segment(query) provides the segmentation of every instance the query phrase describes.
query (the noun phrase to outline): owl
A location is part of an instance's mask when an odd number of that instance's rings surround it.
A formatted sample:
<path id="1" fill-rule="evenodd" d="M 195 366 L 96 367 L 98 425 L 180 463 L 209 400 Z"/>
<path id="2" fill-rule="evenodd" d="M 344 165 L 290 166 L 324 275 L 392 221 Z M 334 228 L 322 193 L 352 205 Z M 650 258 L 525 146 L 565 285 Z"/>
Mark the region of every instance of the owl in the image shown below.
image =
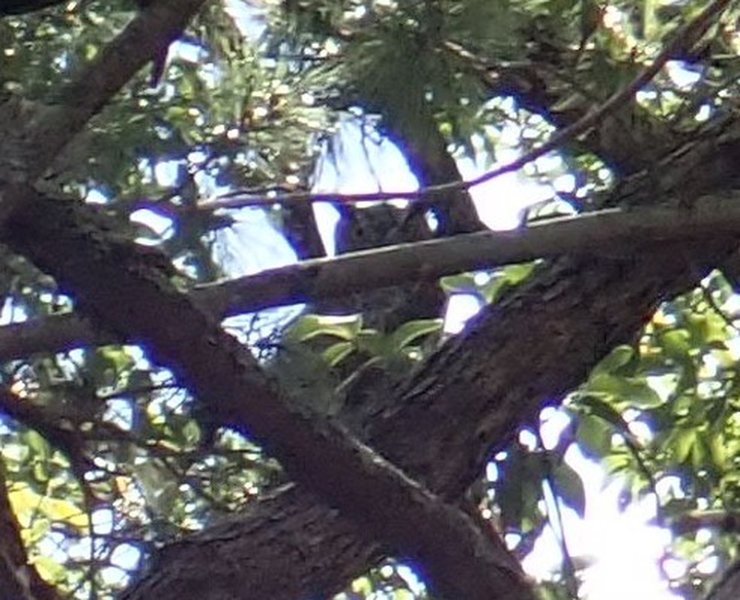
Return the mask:
<path id="1" fill-rule="evenodd" d="M 385 246 L 430 239 L 433 235 L 424 214 L 409 214 L 409 208 L 400 208 L 387 203 L 380 203 L 361 208 L 347 205 L 338 207 L 340 218 L 335 234 L 336 253 L 340 254 Z M 371 291 L 334 302 L 321 308 L 333 314 L 362 313 L 365 326 L 388 332 L 408 320 L 439 317 L 444 301 L 443 293 L 436 284 L 431 286 L 426 283 L 412 282 L 407 284 Z"/>

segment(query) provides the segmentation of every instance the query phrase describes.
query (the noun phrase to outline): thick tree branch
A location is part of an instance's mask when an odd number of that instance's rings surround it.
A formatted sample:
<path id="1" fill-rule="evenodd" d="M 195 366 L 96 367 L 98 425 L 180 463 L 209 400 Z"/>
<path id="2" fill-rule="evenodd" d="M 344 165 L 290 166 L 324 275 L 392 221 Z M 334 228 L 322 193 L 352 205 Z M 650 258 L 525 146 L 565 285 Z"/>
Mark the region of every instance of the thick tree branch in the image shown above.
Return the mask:
<path id="1" fill-rule="evenodd" d="M 563 379 L 567 381 L 575 376 L 582 376 L 584 366 L 606 351 L 610 345 L 635 328 L 635 316 L 626 319 L 626 324 L 613 324 L 610 320 L 613 316 L 601 306 L 597 306 L 595 323 L 582 324 L 571 331 L 562 331 L 551 324 L 553 306 L 562 312 L 565 302 L 571 302 L 567 306 L 572 309 L 572 302 L 592 296 L 595 290 L 602 291 L 602 287 L 612 293 L 622 293 L 621 300 L 638 314 L 637 323 L 641 322 L 647 311 L 656 303 L 657 289 L 671 291 L 689 283 L 685 261 L 681 255 L 672 254 L 654 257 L 654 264 L 641 257 L 625 262 L 617 260 L 594 261 L 600 269 L 594 271 L 594 264 L 590 261 L 574 264 L 569 260 L 559 261 L 555 269 L 538 278 L 537 285 L 526 288 L 532 295 L 540 291 L 550 304 L 543 312 L 548 319 L 542 320 L 539 315 L 530 320 L 534 328 L 552 336 L 557 350 L 570 349 L 578 352 L 578 358 L 573 366 L 568 366 Z M 405 395 L 408 405 L 398 409 L 377 411 L 378 407 L 373 407 L 375 419 L 368 423 L 366 433 L 371 440 L 381 437 L 390 454 L 406 458 L 412 451 L 408 445 L 411 441 L 401 438 L 396 429 L 398 421 L 389 427 L 389 419 L 396 417 L 404 411 L 420 418 L 419 423 L 425 427 L 424 415 L 429 419 L 429 403 L 438 400 L 440 405 L 449 400 L 450 390 L 457 400 L 461 397 L 472 400 L 471 413 L 480 418 L 482 403 L 491 401 L 484 398 L 484 390 L 498 385 L 497 373 L 493 375 L 478 365 L 469 373 L 461 373 L 460 363 L 470 358 L 470 351 L 464 349 L 466 343 L 470 346 L 470 339 L 463 339 L 457 347 L 454 343 L 447 347 L 446 358 L 440 358 L 436 364 L 442 374 L 448 369 L 447 375 L 459 375 L 453 379 L 454 389 L 447 389 L 447 398 L 438 397 L 445 379 L 439 380 L 436 373 L 432 382 L 427 376 L 415 379 L 406 389 Z M 520 413 L 511 414 L 517 402 L 531 413 L 542 400 L 543 391 L 550 383 L 538 381 L 536 390 L 529 388 L 513 392 L 503 397 L 501 415 L 494 419 L 490 418 L 479 423 L 472 440 L 462 441 L 454 436 L 443 438 L 445 450 L 468 458 L 470 465 L 462 469 L 452 481 L 439 487 L 451 486 L 444 494 L 454 496 L 459 493 L 457 488 L 465 483 L 480 466 L 482 458 L 480 450 L 491 443 L 491 436 L 501 434 L 503 425 L 510 427 L 520 417 Z M 624 270 L 634 268 L 634 277 L 646 277 L 651 282 L 636 289 L 625 288 Z M 407 461 L 415 470 L 426 474 L 430 468 L 425 459 L 414 458 Z M 538 375 L 551 372 L 554 364 L 545 356 L 534 371 Z M 516 317 L 522 305 L 508 303 L 498 307 Z M 445 465 L 441 475 L 432 472 L 426 479 L 431 482 L 440 477 L 439 481 L 452 476 Z M 481 335 L 492 323 L 482 318 L 476 335 Z M 471 424 L 467 422 L 468 416 L 467 412 L 459 417 L 464 421 L 466 435 L 470 434 Z M 591 280 L 574 277 L 575 271 L 582 271 L 591 276 Z M 566 289 L 574 294 L 563 294 L 561 276 L 566 279 Z M 117 329 L 121 331 L 131 324 L 127 320 L 119 323 Z M 494 396 L 498 397 L 504 394 L 505 388 L 496 387 Z M 614 330 L 603 336 L 604 330 L 608 329 L 602 320 Z M 172 342 L 188 342 L 178 335 Z M 206 338 L 206 341 L 218 343 L 218 338 Z M 530 341 L 534 341 L 528 331 L 524 338 Z M 724 246 L 720 245 L 713 249 L 724 252 Z M 448 416 L 455 413 L 448 408 L 444 413 Z M 423 406 L 424 410 L 421 414 L 413 412 Z M 483 353 L 487 361 L 494 355 Z M 170 352 L 177 353 L 169 347 L 164 353 Z M 652 277 L 658 278 L 659 282 L 652 281 Z M 437 355 L 445 357 L 445 351 Z M 599 286 L 591 287 L 595 281 Z M 79 263 L 73 268 L 80 269 Z M 225 392 L 235 392 L 226 388 Z M 133 273 L 126 273 L 126 278 Z M 516 347 L 521 353 L 522 348 Z"/>
<path id="2" fill-rule="evenodd" d="M 736 600 L 740 594 L 740 562 L 736 562 L 724 573 L 721 579 L 710 591 L 706 597 L 706 600 Z"/>
<path id="3" fill-rule="evenodd" d="M 726 533 L 736 533 L 740 532 L 740 513 L 722 510 L 700 510 L 690 512 L 671 521 L 671 527 L 674 532 L 678 534 L 692 534 L 699 530 L 704 528 L 713 529 Z"/>
<path id="4" fill-rule="evenodd" d="M 65 3 L 65 0 L 3 0 L 3 2 L 0 6 L 0 15 L 15 15 L 29 13 L 53 6 Z"/>

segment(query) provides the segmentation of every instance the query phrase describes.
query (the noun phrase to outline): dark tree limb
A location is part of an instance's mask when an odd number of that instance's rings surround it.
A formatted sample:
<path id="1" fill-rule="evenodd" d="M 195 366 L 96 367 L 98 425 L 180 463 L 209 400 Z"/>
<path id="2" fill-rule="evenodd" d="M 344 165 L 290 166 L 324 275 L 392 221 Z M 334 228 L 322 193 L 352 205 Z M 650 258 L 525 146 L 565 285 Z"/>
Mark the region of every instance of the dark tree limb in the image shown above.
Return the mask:
<path id="1" fill-rule="evenodd" d="M 695 510 L 671 520 L 670 524 L 673 531 L 678 534 L 692 534 L 701 529 L 705 528 L 714 529 L 726 533 L 740 533 L 740 513 L 723 510 L 705 510 L 703 511 Z"/>
<path id="2" fill-rule="evenodd" d="M 432 364 L 405 388 L 404 398 L 409 400 L 408 405 L 399 409 L 395 403 L 381 407 L 388 397 L 371 407 L 378 423 L 369 422 L 364 433 L 390 453 L 405 457 L 403 461 L 427 481 L 444 480 L 437 488 L 445 495 L 454 496 L 476 470 L 491 443 L 505 438 L 522 417 L 536 412 L 546 394 L 558 393 L 581 378 L 588 367 L 615 343 L 634 334 L 659 300 L 693 282 L 685 255 L 673 249 L 670 253 L 650 258 L 562 261 L 550 270 L 542 271 L 533 283 L 516 295 L 481 317 L 464 338 L 445 347 Z M 695 255 L 700 263 L 724 255 L 725 247 L 721 244 L 716 247 L 705 246 Z M 469 465 L 452 473 L 452 465 L 430 473 L 425 473 L 443 458 L 452 462 L 452 456 Z M 502 347 L 508 352 L 509 364 L 513 356 L 532 356 L 532 364 L 507 366 Z M 425 415 L 427 420 L 407 421 L 405 427 L 409 438 L 418 437 L 413 448 L 413 439 L 400 439 L 401 420 Z M 556 373 L 556 364 L 562 370 L 563 351 L 573 352 L 573 363 L 562 373 Z M 434 459 L 407 457 L 409 453 L 425 451 L 438 454 Z M 541 315 L 532 312 L 532 297 L 545 304 Z M 125 314 L 116 330 L 129 329 L 131 314 Z M 460 415 L 451 432 L 439 420 L 453 421 L 450 415 Z M 176 331 L 167 331 L 174 338 L 170 344 L 186 342 Z M 460 398 L 470 401 L 470 411 L 459 411 Z M 337 572 L 356 570 L 359 564 L 337 567 Z M 141 275 L 136 267 L 132 273 L 124 269 L 124 279 Z M 433 438 L 438 442 L 435 448 L 419 448 Z M 244 581 L 234 582 L 234 570 L 228 583 L 239 584 L 240 593 L 244 591 Z M 580 306 L 597 310 L 585 311 L 592 316 L 584 321 Z M 580 324 L 568 319 L 569 313 L 579 313 Z M 220 342 L 215 333 L 200 342 Z M 490 344 L 491 350 L 482 353 L 476 364 L 476 353 Z M 112 269 L 103 280 L 115 280 L 116 274 Z M 235 390 L 226 388 L 224 397 L 232 398 Z M 494 408 L 500 412 L 494 419 L 487 413 Z M 70 264 L 68 269 L 78 273 L 80 265 Z M 307 550 L 314 553 L 320 544 L 316 542 Z M 11 203 L 10 211 L 18 210 L 18 203 Z M 193 366 L 205 370 L 207 363 Z M 457 388 L 444 388 L 451 381 Z M 527 346 L 539 344 L 535 352 Z M 18 201 L 27 194 L 16 193 Z M 331 527 L 329 521 L 320 527 Z M 42 220 L 37 214 L 33 222 Z M 550 354 L 542 355 L 544 347 Z"/>
<path id="3" fill-rule="evenodd" d="M 46 105 L 30 106 L 17 96 L 0 106 L 0 133 L 4 136 L 0 149 L 0 180 L 16 182 L 33 182 L 44 173 L 58 155 L 85 126 L 138 71 L 148 63 L 157 59 L 180 34 L 185 26 L 207 0 L 159 0 L 138 14 L 120 35 L 104 48 L 98 57 L 87 66 L 53 98 L 48 99 Z"/>
<path id="4" fill-rule="evenodd" d="M 53 6 L 64 4 L 67 0 L 4 0 L 0 5 L 0 15 L 16 15 L 25 14 Z"/>
<path id="5" fill-rule="evenodd" d="M 725 572 L 720 580 L 710 591 L 706 596 L 706 600 L 736 600 L 740 595 L 740 562 L 736 562 Z"/>

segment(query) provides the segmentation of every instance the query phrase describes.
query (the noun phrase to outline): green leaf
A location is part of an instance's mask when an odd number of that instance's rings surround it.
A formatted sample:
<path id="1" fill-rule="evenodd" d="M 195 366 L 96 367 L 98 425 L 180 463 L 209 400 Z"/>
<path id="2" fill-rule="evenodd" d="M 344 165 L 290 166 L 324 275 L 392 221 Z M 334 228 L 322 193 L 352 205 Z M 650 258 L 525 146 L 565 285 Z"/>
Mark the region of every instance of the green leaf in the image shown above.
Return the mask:
<path id="1" fill-rule="evenodd" d="M 33 453 L 35 458 L 47 460 L 49 456 L 49 445 L 46 439 L 34 430 L 30 429 L 23 436 L 28 447 Z"/>
<path id="2" fill-rule="evenodd" d="M 420 320 L 415 320 L 404 323 L 391 334 L 391 343 L 394 349 L 401 349 L 409 345 L 420 337 L 440 332 L 443 325 L 443 319 L 424 319 Z"/>
<path id="3" fill-rule="evenodd" d="M 731 456 L 728 452 L 726 437 L 721 433 L 710 432 L 707 440 L 707 444 L 712 463 L 715 469 L 720 472 L 727 470 L 728 464 L 728 458 Z"/>
<path id="4" fill-rule="evenodd" d="M 609 426 L 603 418 L 589 415 L 579 415 L 577 423 L 576 437 L 579 445 L 584 452 L 589 455 L 600 458 L 606 455 L 611 449 L 611 441 L 613 433 L 613 428 Z"/>
<path id="5" fill-rule="evenodd" d="M 664 404 L 663 399 L 650 387 L 645 379 L 637 377 L 621 377 L 602 372 L 592 376 L 585 387 L 585 391 L 605 394 L 612 397 L 614 401 L 643 409 L 655 408 Z"/>
<path id="6" fill-rule="evenodd" d="M 187 445 L 192 446 L 196 445 L 201 439 L 201 431 L 200 427 L 196 421 L 190 418 L 184 425 L 182 429 L 183 440 Z"/>
<path id="7" fill-rule="evenodd" d="M 353 342 L 338 342 L 325 349 L 322 353 L 322 357 L 330 367 L 335 367 L 355 350 L 356 346 Z"/>
<path id="8" fill-rule="evenodd" d="M 697 431 L 694 429 L 676 429 L 668 439 L 666 445 L 671 451 L 672 459 L 678 464 L 682 464 L 686 462 L 694 446 L 697 442 Z"/>
<path id="9" fill-rule="evenodd" d="M 621 345 L 616 347 L 592 369 L 590 379 L 597 375 L 605 373 L 614 373 L 629 364 L 635 356 L 635 351 L 633 347 L 628 345 Z"/>
<path id="10" fill-rule="evenodd" d="M 475 282 L 475 273 L 463 273 L 458 275 L 446 276 L 439 280 L 443 290 L 449 294 L 452 293 L 476 293 L 478 290 L 478 286 Z"/>
<path id="11" fill-rule="evenodd" d="M 684 329 L 674 329 L 662 333 L 660 336 L 660 343 L 663 348 L 664 353 L 669 357 L 682 364 L 690 360 L 691 347 L 689 343 L 691 337 L 688 331 Z"/>
<path id="12" fill-rule="evenodd" d="M 389 356 L 392 352 L 392 347 L 390 343 L 390 336 L 385 335 L 375 330 L 369 329 L 365 329 L 360 332 L 357 339 L 357 346 L 359 351 L 374 356 Z"/>
<path id="13" fill-rule="evenodd" d="M 656 8 L 660 3 L 656 0 L 643 0 L 642 7 L 642 17 L 644 34 L 646 38 L 653 38 L 660 29 L 659 22 L 656 18 Z"/>
<path id="14" fill-rule="evenodd" d="M 525 263 L 510 265 L 498 270 L 489 282 L 480 287 L 480 291 L 487 303 L 493 303 L 499 299 L 504 292 L 506 290 L 521 283 L 533 273 L 536 262 Z"/>
<path id="15" fill-rule="evenodd" d="M 585 505 L 586 501 L 584 485 L 582 480 L 576 471 L 571 468 L 567 463 L 560 461 L 558 465 L 554 468 L 552 476 L 554 481 L 555 491 L 558 496 L 567 506 L 571 508 L 582 518 L 585 516 Z"/>
<path id="16" fill-rule="evenodd" d="M 31 556 L 29 563 L 33 565 L 44 580 L 52 583 L 65 580 L 64 579 L 66 572 L 65 566 L 49 556 L 43 555 Z"/>
<path id="17" fill-rule="evenodd" d="M 323 335 L 339 338 L 348 341 L 355 339 L 361 330 L 362 324 L 362 319 L 360 315 L 344 316 L 330 316 L 309 314 L 299 317 L 285 332 L 284 337 L 287 342 L 304 342 Z"/>

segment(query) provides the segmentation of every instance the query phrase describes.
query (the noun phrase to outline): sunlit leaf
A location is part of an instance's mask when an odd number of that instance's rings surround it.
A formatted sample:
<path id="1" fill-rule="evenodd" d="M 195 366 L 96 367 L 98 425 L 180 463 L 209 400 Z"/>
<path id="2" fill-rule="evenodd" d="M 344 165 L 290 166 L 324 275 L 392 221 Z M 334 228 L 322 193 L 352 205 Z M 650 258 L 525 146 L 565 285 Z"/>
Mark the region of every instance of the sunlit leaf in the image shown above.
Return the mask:
<path id="1" fill-rule="evenodd" d="M 82 531 L 86 531 L 88 524 L 87 516 L 80 506 L 70 500 L 41 495 L 34 491 L 29 486 L 22 484 L 18 484 L 11 489 L 9 493 L 10 502 L 19 520 L 27 526 L 39 513 L 54 522 L 64 522 Z"/>
<path id="2" fill-rule="evenodd" d="M 30 558 L 30 561 L 38 571 L 39 575 L 45 580 L 52 583 L 62 580 L 65 573 L 65 566 L 49 556 L 39 555 L 35 555 Z"/>
<path id="3" fill-rule="evenodd" d="M 337 365 L 354 351 L 356 347 L 354 343 L 350 342 L 339 342 L 330 346 L 325 350 L 323 351 L 322 356 L 328 365 L 332 367 Z"/>
<path id="4" fill-rule="evenodd" d="M 301 317 L 287 329 L 284 335 L 286 341 L 304 342 L 323 335 L 339 338 L 348 341 L 355 339 L 362 328 L 362 320 L 359 315 L 351 316 L 329 316 L 310 314 Z"/>
<path id="5" fill-rule="evenodd" d="M 440 332 L 443 324 L 442 319 L 426 319 L 424 320 L 417 320 L 406 322 L 393 332 L 391 338 L 391 343 L 394 348 L 400 349 L 405 347 L 424 336 Z"/>

